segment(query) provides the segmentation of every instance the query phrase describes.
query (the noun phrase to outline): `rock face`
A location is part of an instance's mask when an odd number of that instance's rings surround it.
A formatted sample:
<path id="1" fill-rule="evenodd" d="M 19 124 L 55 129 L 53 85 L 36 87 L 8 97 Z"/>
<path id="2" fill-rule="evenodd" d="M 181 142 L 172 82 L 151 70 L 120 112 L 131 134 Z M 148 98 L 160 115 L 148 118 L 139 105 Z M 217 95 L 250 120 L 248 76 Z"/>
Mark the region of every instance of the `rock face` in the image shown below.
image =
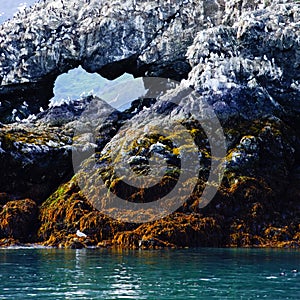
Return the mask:
<path id="1" fill-rule="evenodd" d="M 274 12 L 274 5 L 251 13 L 245 13 L 242 19 L 231 26 L 220 26 L 202 31 L 198 35 L 187 53 L 190 63 L 193 68 L 189 75 L 188 83 L 201 92 L 212 94 L 210 102 L 220 114 L 225 113 L 227 118 L 238 113 L 239 118 L 255 119 L 267 115 L 276 115 L 284 119 L 288 116 L 296 118 L 295 125 L 299 122 L 299 89 L 298 85 L 299 75 L 299 43 L 296 37 L 300 31 L 297 25 L 299 21 L 299 5 L 287 4 L 277 4 Z M 228 93 L 233 95 L 230 100 Z"/>
<path id="2" fill-rule="evenodd" d="M 31 242 L 36 240 L 36 233 L 38 226 L 38 210 L 37 206 L 35 202 L 29 199 L 14 201 L 10 201 L 5 204 L 1 209 L 0 214 L 0 239 L 9 238 L 23 242 Z"/>
<path id="3" fill-rule="evenodd" d="M 12 111 L 16 109 L 19 117 L 23 118 L 39 111 L 40 107 L 46 108 L 48 101 L 53 95 L 53 85 L 57 76 L 71 69 L 80 65 L 89 72 L 96 72 L 112 80 L 126 72 L 139 76 L 146 74 L 150 76 L 161 76 L 179 80 L 186 77 L 191 68 L 186 58 L 186 48 L 192 44 L 197 33 L 202 29 L 224 23 L 229 24 L 238 18 L 242 12 L 264 6 L 264 1 L 226 1 L 220 0 L 198 1 L 181 0 L 171 1 L 156 1 L 116 0 L 112 1 L 82 0 L 51 0 L 38 2 L 29 11 L 25 11 L 1 26 L 0 45 L 0 80 L 1 122 L 9 122 L 13 120 Z"/>
<path id="4" fill-rule="evenodd" d="M 1 77 L 3 86 L 18 83 L 30 83 L 39 82 L 51 75 L 56 76 L 74 66 L 81 64 L 88 71 L 93 72 L 97 71 L 113 79 L 126 71 L 137 72 L 146 64 L 160 63 L 165 60 L 172 69 L 172 62 L 183 61 L 187 45 L 192 43 L 195 32 L 208 24 L 209 19 L 218 23 L 225 6 L 213 1 L 146 1 L 121 0 L 111 1 L 82 0 L 70 1 L 58 1 L 45 1 L 38 3 L 31 9 L 31 13 L 26 12 L 2 26 L 2 68 Z M 175 45 L 176 53 L 171 53 Z M 6 37 L 7 33 L 15 36 Z M 19 41 L 16 45 L 15 41 Z"/>
<path id="5" fill-rule="evenodd" d="M 209 1 L 135 1 L 57 0 L 39 2 L 27 12 L 1 26 L 0 66 L 1 94 L 0 121 L 8 123 L 27 116 L 46 106 L 52 93 L 53 83 L 57 76 L 78 65 L 90 72 L 96 72 L 112 80 L 125 72 L 136 75 L 159 76 L 180 80 L 179 86 L 169 86 L 167 96 L 135 100 L 130 109 L 121 114 L 99 99 L 97 107 L 88 108 L 94 98 L 81 99 L 72 104 L 48 109 L 35 118 L 31 117 L 25 122 L 0 125 L 0 156 L 1 160 L 0 191 L 1 218 L 0 237 L 6 239 L 8 244 L 11 238 L 26 242 L 26 236 L 34 234 L 36 227 L 28 229 L 29 220 L 39 225 L 36 241 L 58 247 L 79 248 L 93 245 L 135 248 L 183 247 L 192 246 L 245 246 L 299 247 L 300 227 L 300 205 L 299 200 L 300 100 L 300 52 L 299 35 L 300 5 L 292 1 Z M 126 159 L 124 155 L 110 157 L 111 151 L 126 143 L 131 133 L 119 130 L 129 119 L 133 130 L 155 113 L 166 116 L 187 115 L 184 124 L 197 145 L 201 162 L 198 182 L 193 193 L 172 215 L 141 225 L 111 219 L 95 209 L 78 185 L 78 178 L 72 176 L 71 150 L 75 160 L 84 153 L 88 156 L 96 150 L 96 155 L 83 162 L 85 168 L 91 160 L 96 161 L 101 177 L 112 194 L 121 189 L 122 196 L 133 202 L 145 201 L 143 189 L 130 193 L 111 172 L 110 165 L 116 165 Z M 205 133 L 189 113 L 192 109 L 203 113 L 203 105 L 209 103 L 219 119 L 226 139 L 226 168 L 220 188 L 213 200 L 200 210 L 201 195 L 208 176 L 212 156 Z M 170 187 L 176 179 L 176 168 L 180 167 L 180 152 L 171 142 L 173 135 L 157 136 L 146 133 L 144 140 L 140 139 L 128 150 L 130 168 L 136 173 L 149 174 L 149 158 L 152 154 L 164 158 L 167 164 L 175 167 L 154 190 L 153 194 Z M 93 108 L 99 113 L 98 123 L 90 124 L 88 116 L 94 113 Z M 197 92 L 197 98 L 184 97 L 189 86 Z M 38 218 L 35 204 L 30 200 L 10 200 L 30 198 L 41 206 Z M 166 97 L 170 100 L 177 99 L 178 106 L 166 105 Z M 97 130 L 96 140 L 88 131 L 91 126 Z M 84 232 L 88 238 L 77 237 L 76 230 Z M 97 202 L 108 203 L 108 193 Z M 146 89 L 150 87 L 151 80 L 144 79 Z M 102 116 L 110 115 L 104 123 L 100 122 Z M 21 221 L 22 226 L 15 225 L 15 218 Z M 95 179 L 86 172 L 87 181 Z M 74 138 L 74 128 L 81 132 Z"/>
<path id="6" fill-rule="evenodd" d="M 26 124 L 14 124 L 11 126 L 5 126 L 1 128 L 0 138 L 1 144 L 1 172 L 0 179 L 1 191 L 11 194 L 14 199 L 21 199 L 25 197 L 29 197 L 40 203 L 46 198 L 55 190 L 62 180 L 66 180 L 72 176 L 71 147 L 72 140 L 70 136 L 59 133 L 57 128 L 40 127 Z"/>
<path id="7" fill-rule="evenodd" d="M 14 108 L 20 111 L 25 100 L 30 108 L 23 114 L 36 113 L 40 106 L 45 107 L 51 97 L 55 78 L 70 69 L 80 65 L 89 72 L 96 72 L 112 80 L 126 72 L 134 74 L 144 74 L 147 69 L 154 74 L 156 69 L 155 64 L 159 64 L 160 73 L 172 73 L 172 69 L 177 68 L 180 75 L 187 74 L 189 67 L 184 56 L 187 45 L 192 43 L 195 28 L 201 28 L 204 24 L 202 18 L 204 6 L 202 2 L 195 4 L 177 0 L 172 2 L 164 1 L 108 1 L 84 0 L 68 1 L 53 0 L 37 3 L 31 10 L 31 14 L 25 13 L 2 25 L 0 42 L 1 48 L 0 76 L 1 86 L 1 98 L 3 114 L 10 113 Z M 170 42 L 165 48 L 164 38 L 169 38 Z M 171 54 L 173 48 L 178 49 L 176 54 Z M 10 121 L 8 116 L 1 121 Z"/>
<path id="8" fill-rule="evenodd" d="M 90 134 L 83 134 L 80 141 L 73 139 L 75 128 L 78 128 L 78 118 L 88 106 L 91 101 L 97 102 L 99 111 L 112 113 L 111 124 L 106 123 L 104 128 L 102 128 L 103 124 L 93 124 L 100 127 L 103 138 L 101 142 L 102 146 L 98 143 L 99 150 L 108 142 L 122 122 L 138 113 L 143 107 L 151 105 L 151 101 L 138 101 L 133 102 L 132 107 L 122 113 L 117 111 L 105 102 L 95 97 L 91 96 L 68 104 L 53 107 L 23 122 L 15 123 L 6 125 L 2 124 L 0 130 L 0 155 L 1 165 L 0 184 L 2 193 L 10 194 L 10 197 L 14 199 L 22 199 L 28 197 L 40 204 L 52 194 L 61 183 L 69 180 L 74 175 L 72 160 L 72 150 L 74 156 L 78 151 L 78 155 L 93 149 L 93 140 Z M 84 132 L 89 125 L 89 118 L 85 121 L 81 119 L 80 127 Z M 83 144 L 83 148 L 75 148 Z"/>
<path id="9" fill-rule="evenodd" d="M 20 199 L 29 197 L 38 203 L 42 202 L 55 191 L 58 185 L 63 181 L 70 179 L 73 173 L 72 160 L 71 162 L 73 128 L 68 128 L 67 124 L 72 123 L 84 108 L 89 99 L 81 100 L 80 104 L 73 103 L 72 108 L 68 108 L 66 104 L 59 107 L 54 107 L 44 112 L 21 123 L 15 123 L 1 126 L 0 137 L 0 141 L 1 173 L 0 177 L 1 191 L 8 193 L 15 199 Z"/>

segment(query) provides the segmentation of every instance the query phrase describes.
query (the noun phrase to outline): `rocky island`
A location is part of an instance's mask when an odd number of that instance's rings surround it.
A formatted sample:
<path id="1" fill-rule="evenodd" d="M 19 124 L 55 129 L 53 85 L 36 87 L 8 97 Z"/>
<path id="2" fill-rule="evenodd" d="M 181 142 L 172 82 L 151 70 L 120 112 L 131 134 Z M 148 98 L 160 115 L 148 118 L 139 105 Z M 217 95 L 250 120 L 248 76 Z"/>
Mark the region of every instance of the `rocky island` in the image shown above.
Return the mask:
<path id="1" fill-rule="evenodd" d="M 135 248 L 188 247 L 299 247 L 300 241 L 300 4 L 295 1 L 240 0 L 236 1 L 210 0 L 157 0 L 42 0 L 0 26 L 0 246 L 31 244 L 68 248 L 81 248 L 90 246 Z M 105 154 L 129 137 L 118 130 L 130 119 L 134 128 L 149 116 L 150 111 L 167 115 L 176 115 L 178 106 L 165 107 L 159 96 L 155 99 L 149 96 L 132 102 L 131 107 L 123 111 L 115 111 L 108 103 L 91 96 L 53 107 L 48 107 L 57 76 L 79 66 L 113 81 L 126 72 L 136 77 L 144 77 L 145 88 L 150 88 L 148 79 L 153 77 L 168 78 L 180 83 L 175 87 L 169 86 L 168 94 L 170 98 L 185 94 L 187 87 L 197 91 L 199 98 L 179 101 L 183 111 L 188 112 L 191 108 L 200 112 L 203 102 L 212 107 L 222 127 L 226 141 L 225 170 L 217 193 L 207 205 L 200 205 L 203 201 L 201 196 L 213 158 L 205 134 L 191 118 L 186 120 L 185 124 L 199 149 L 202 158 L 198 181 L 193 193 L 178 209 L 168 216 L 145 223 L 138 223 L 112 218 L 93 205 L 82 191 L 73 167 L 74 151 L 83 151 L 78 145 L 74 128 L 88 126 L 88 119 L 82 123 L 81 116 L 93 101 L 97 100 L 99 112 L 114 111 L 105 124 L 97 124 L 99 138 L 95 141 L 85 139 L 85 149 L 96 145 L 101 176 L 107 180 L 111 192 L 123 187 L 111 174 Z M 143 155 L 146 143 L 156 154 L 161 154 L 161 148 L 167 149 L 163 154 L 178 165 L 179 154 L 170 146 L 169 139 L 147 134 L 146 142 L 129 153 L 134 156 L 136 167 L 145 162 Z M 161 186 L 168 188 L 176 178 L 169 176 Z M 131 193 L 130 201 L 137 199 L 138 193 Z M 86 237 L 78 237 L 77 230 L 85 233 Z M 103 195 L 99 202 L 108 201 Z"/>

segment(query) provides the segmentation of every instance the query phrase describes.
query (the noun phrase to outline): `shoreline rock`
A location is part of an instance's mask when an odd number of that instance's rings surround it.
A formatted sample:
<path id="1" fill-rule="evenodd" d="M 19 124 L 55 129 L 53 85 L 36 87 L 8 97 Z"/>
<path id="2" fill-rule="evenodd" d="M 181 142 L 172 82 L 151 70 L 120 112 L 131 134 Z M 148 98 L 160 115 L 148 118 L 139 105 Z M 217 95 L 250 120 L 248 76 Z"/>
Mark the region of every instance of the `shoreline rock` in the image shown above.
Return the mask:
<path id="1" fill-rule="evenodd" d="M 103 1 L 103 8 L 96 0 L 78 10 L 80 4 L 88 4 L 85 0 L 39 2 L 26 13 L 2 25 L 0 60 L 0 121 L 9 124 L 0 124 L 0 245 L 31 243 L 61 248 L 114 247 L 145 249 L 199 247 L 287 247 L 298 248 L 300 243 L 300 168 L 300 129 L 299 86 L 300 46 L 298 41 L 300 16 L 300 5 L 291 1 L 274 1 L 269 6 L 263 1 L 173 1 L 172 5 L 167 1 L 137 1 L 123 0 Z M 192 107 L 201 111 L 201 104 L 206 103 L 212 106 L 222 125 L 227 144 L 226 171 L 217 195 L 206 207 L 200 209 L 201 193 L 206 182 L 212 157 L 203 131 L 190 117 L 186 119 L 187 128 L 195 140 L 203 158 L 198 183 L 193 193 L 179 209 L 168 217 L 145 224 L 132 224 L 111 219 L 96 210 L 79 188 L 72 168 L 71 151 L 78 148 L 79 157 L 85 150 L 88 155 L 97 148 L 96 160 L 100 165 L 99 172 L 107 179 L 106 183 L 113 192 L 120 182 L 110 174 L 105 155 L 98 154 L 104 149 L 108 153 L 129 137 L 118 129 L 130 118 L 134 128 L 154 112 L 177 115 L 176 108 L 164 107 L 164 98 L 137 100 L 128 111 L 120 113 L 98 98 L 99 112 L 107 110 L 113 114 L 106 124 L 94 124 L 100 133 L 96 142 L 86 133 L 78 140 L 74 140 L 74 128 L 78 128 L 78 119 L 94 98 L 85 98 L 68 105 L 49 109 L 22 122 L 14 122 L 39 111 L 40 107 L 46 107 L 52 92 L 55 77 L 80 64 L 88 71 L 97 72 L 112 80 L 125 72 L 137 75 L 158 76 L 179 79 L 180 84 L 167 92 L 170 98 L 183 95 L 187 87 L 193 87 L 200 96 L 196 99 L 182 98 L 179 103 L 186 114 Z M 177 161 L 178 155 L 168 142 L 172 137 L 160 137 L 146 136 L 147 140 L 129 151 L 135 163 L 135 170 L 147 172 L 147 146 L 170 161 Z M 174 178 L 170 176 L 159 187 L 168 187 Z M 88 238 L 77 237 L 77 230 L 84 232 Z M 83 130 L 89 124 L 87 119 L 81 126 Z M 128 198 L 138 199 L 137 192 Z M 107 201 L 105 195 L 97 201 Z M 36 26 L 41 21 L 45 26 Z M 59 2 L 59 8 L 52 7 Z"/>
<path id="2" fill-rule="evenodd" d="M 10 201 L 5 204 L 1 209 L 0 214 L 0 239 L 9 239 L 9 245 L 12 241 L 21 242 L 33 242 L 36 238 L 36 232 L 38 228 L 38 208 L 35 202 L 29 199 L 24 200 Z"/>

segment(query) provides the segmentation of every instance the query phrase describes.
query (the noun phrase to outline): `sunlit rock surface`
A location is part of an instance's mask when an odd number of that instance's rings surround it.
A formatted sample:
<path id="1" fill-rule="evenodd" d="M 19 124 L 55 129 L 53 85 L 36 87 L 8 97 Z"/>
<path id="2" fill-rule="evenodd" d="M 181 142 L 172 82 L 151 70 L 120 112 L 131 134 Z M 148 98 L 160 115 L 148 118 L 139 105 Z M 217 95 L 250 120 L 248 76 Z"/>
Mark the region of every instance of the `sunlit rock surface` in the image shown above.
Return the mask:
<path id="1" fill-rule="evenodd" d="M 200 30 L 222 24 L 231 24 L 245 11 L 263 7 L 265 1 L 192 1 L 186 0 L 166 1 L 116 0 L 112 1 L 102 0 L 48 0 L 39 2 L 31 8 L 21 12 L 15 17 L 1 26 L 0 41 L 0 81 L 1 121 L 9 122 L 13 120 L 11 114 L 14 108 L 24 117 L 39 111 L 40 107 L 46 107 L 49 100 L 53 95 L 53 84 L 57 76 L 71 69 L 80 65 L 88 72 L 96 72 L 110 79 L 116 78 L 126 72 L 136 75 L 161 76 L 179 80 L 186 77 L 191 68 L 186 57 L 186 50 L 193 42 L 195 37 Z M 28 105 L 25 109 L 23 106 L 24 100 Z"/>
<path id="2" fill-rule="evenodd" d="M 88 97 L 71 103 L 52 107 L 45 111 L 22 122 L 9 124 L 1 124 L 0 133 L 0 150 L 1 170 L 0 179 L 1 191 L 10 194 L 13 199 L 17 199 L 29 197 L 39 203 L 43 202 L 61 183 L 70 179 L 74 173 L 72 161 L 72 150 L 75 157 L 77 152 L 80 157 L 85 152 L 89 153 L 95 149 L 95 141 L 91 133 L 87 133 L 91 126 L 89 118 L 77 120 L 88 107 L 93 114 L 95 107 L 94 105 L 92 110 L 89 105 L 92 101 L 96 102 L 98 111 L 104 114 L 112 114 L 112 117 L 104 124 L 93 123 L 93 127 L 102 133 L 102 139 L 98 143 L 98 148 L 102 149 L 125 120 L 133 116 L 142 108 L 151 104 L 138 101 L 133 102 L 132 107 L 122 113 L 117 111 L 105 102 L 93 96 Z M 73 139 L 76 128 L 84 133 L 80 136 L 77 134 L 77 139 Z"/>
<path id="3" fill-rule="evenodd" d="M 70 248 L 119 246 L 129 248 L 150 248 L 200 246 L 279 247 L 299 247 L 300 230 L 299 111 L 300 86 L 299 81 L 300 51 L 299 38 L 300 5 L 292 1 L 149 1 L 43 1 L 1 26 L 0 49 L 0 120 L 8 124 L 0 127 L 1 186 L 0 195 L 1 214 L 7 219 L 7 209 L 14 205 L 11 200 L 31 198 L 40 204 L 39 225 L 35 240 L 45 245 Z M 94 208 L 80 189 L 76 177 L 72 178 L 71 152 L 75 147 L 80 155 L 96 149 L 100 170 L 112 192 L 120 182 L 109 173 L 105 157 L 130 137 L 118 129 L 129 119 L 134 129 L 154 112 L 175 116 L 178 109 L 164 104 L 167 96 L 171 100 L 183 94 L 189 86 L 198 93 L 196 98 L 183 98 L 177 102 L 186 116 L 192 108 L 201 113 L 203 103 L 209 103 L 220 120 L 226 140 L 226 170 L 218 193 L 206 207 L 200 209 L 201 196 L 208 174 L 211 157 L 206 136 L 189 116 L 185 124 L 198 147 L 201 160 L 199 181 L 193 194 L 172 216 L 141 225 L 112 220 Z M 97 141 L 83 133 L 89 121 L 78 123 L 78 119 L 92 99 L 82 99 L 72 104 L 52 108 L 29 118 L 25 123 L 18 121 L 40 111 L 40 107 L 46 107 L 52 95 L 53 83 L 57 76 L 79 65 L 89 72 L 96 72 L 112 80 L 125 72 L 136 75 L 159 76 L 176 79 L 181 83 L 161 98 L 134 102 L 129 110 L 119 113 L 100 100 L 98 111 L 112 113 L 105 124 L 92 124 L 98 131 Z M 130 164 L 140 172 L 147 172 L 149 151 L 176 162 L 179 154 L 169 145 L 167 139 L 147 135 L 148 141 L 130 149 Z M 5 245 L 22 235 L 11 230 L 12 221 L 2 221 L 0 235 Z M 36 220 L 37 216 L 26 213 L 30 200 L 25 200 L 24 215 Z M 22 205 L 19 209 L 8 211 L 18 219 Z M 74 139 L 74 128 L 81 129 L 83 134 Z M 78 238 L 76 230 L 84 232 L 88 238 Z M 131 195 L 132 200 L 139 200 L 137 193 Z M 112 163 L 120 162 L 118 156 Z M 98 201 L 106 202 L 105 196 Z M 149 82 L 145 79 L 145 89 Z"/>
<path id="4" fill-rule="evenodd" d="M 38 208 L 35 202 L 29 199 L 13 201 L 8 201 L 4 206 L 0 206 L 0 246 L 2 242 L 7 244 L 10 239 L 17 240 L 21 242 L 32 242 L 36 240 L 36 234 L 38 226 Z M 8 241 L 5 241 L 6 238 Z"/>
<path id="5" fill-rule="evenodd" d="M 212 94 L 210 102 L 222 116 L 222 109 L 228 117 L 233 114 L 239 114 L 241 118 L 255 118 L 267 115 L 276 115 L 284 118 L 293 116 L 298 122 L 300 109 L 299 100 L 300 92 L 299 88 L 300 64 L 299 51 L 300 47 L 298 38 L 299 34 L 300 9 L 299 5 L 291 4 L 277 4 L 254 12 L 243 14 L 242 18 L 234 23 L 231 27 L 227 26 L 219 26 L 202 31 L 197 36 L 193 44 L 188 50 L 187 55 L 190 63 L 193 68 L 189 75 L 188 83 L 202 93 Z"/>

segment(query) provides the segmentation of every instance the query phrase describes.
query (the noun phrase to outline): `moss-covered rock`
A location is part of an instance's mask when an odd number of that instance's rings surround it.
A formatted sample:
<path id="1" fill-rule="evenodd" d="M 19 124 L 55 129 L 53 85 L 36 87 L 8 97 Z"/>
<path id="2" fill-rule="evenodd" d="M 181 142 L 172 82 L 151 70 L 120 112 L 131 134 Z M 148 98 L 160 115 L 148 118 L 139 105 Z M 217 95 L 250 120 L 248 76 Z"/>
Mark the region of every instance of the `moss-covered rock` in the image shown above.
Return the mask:
<path id="1" fill-rule="evenodd" d="M 44 202 L 40 209 L 40 223 L 41 225 L 38 232 L 38 239 L 46 245 L 60 247 L 70 247 L 75 239 L 77 239 L 76 232 L 79 230 L 87 235 L 87 239 L 81 239 L 80 242 L 86 246 L 96 245 L 105 240 L 113 240 L 114 234 L 120 231 L 132 228 L 132 225 L 125 224 L 109 218 L 94 209 L 81 194 L 79 189 L 74 181 L 70 181 L 70 182 L 59 187 L 57 191 L 49 198 Z"/>
<path id="2" fill-rule="evenodd" d="M 133 231 L 129 232 L 122 232 L 117 234 L 114 239 L 114 243 L 122 247 L 152 249 L 166 247 L 205 247 L 210 246 L 217 247 L 223 245 L 223 233 L 220 221 L 215 218 L 210 217 L 206 218 L 198 214 L 191 214 L 189 215 L 178 213 L 152 223 L 143 224 Z"/>
<path id="3" fill-rule="evenodd" d="M 86 196 L 77 185 L 75 177 L 68 183 L 59 187 L 56 192 L 41 206 L 39 238 L 44 244 L 62 247 L 75 247 L 77 243 L 75 232 L 79 229 L 88 235 L 88 240 L 79 241 L 84 245 L 113 246 L 128 248 L 194 247 L 203 246 L 262 247 L 266 246 L 279 247 L 295 246 L 299 241 L 299 227 L 299 201 L 297 195 L 299 188 L 297 176 L 289 183 L 291 193 L 286 193 L 287 183 L 293 171 L 294 160 L 292 156 L 293 150 L 293 130 L 277 119 L 266 118 L 259 120 L 243 122 L 235 130 L 235 137 L 227 156 L 228 163 L 223 181 L 216 196 L 205 208 L 200 209 L 201 195 L 205 182 L 203 177 L 189 199 L 179 208 L 177 213 L 163 219 L 141 225 L 121 222 L 112 219 L 98 212 Z M 244 151 L 246 164 L 242 161 L 236 161 L 234 168 L 230 163 L 232 159 L 232 152 L 236 149 Z M 290 232 L 278 239 L 271 228 L 277 228 L 279 232 Z M 225 133 L 227 137 L 231 131 L 225 128 Z M 251 163 L 252 155 L 256 158 Z M 98 201 L 106 201 L 105 197 Z M 136 152 L 140 149 L 135 146 Z"/>

